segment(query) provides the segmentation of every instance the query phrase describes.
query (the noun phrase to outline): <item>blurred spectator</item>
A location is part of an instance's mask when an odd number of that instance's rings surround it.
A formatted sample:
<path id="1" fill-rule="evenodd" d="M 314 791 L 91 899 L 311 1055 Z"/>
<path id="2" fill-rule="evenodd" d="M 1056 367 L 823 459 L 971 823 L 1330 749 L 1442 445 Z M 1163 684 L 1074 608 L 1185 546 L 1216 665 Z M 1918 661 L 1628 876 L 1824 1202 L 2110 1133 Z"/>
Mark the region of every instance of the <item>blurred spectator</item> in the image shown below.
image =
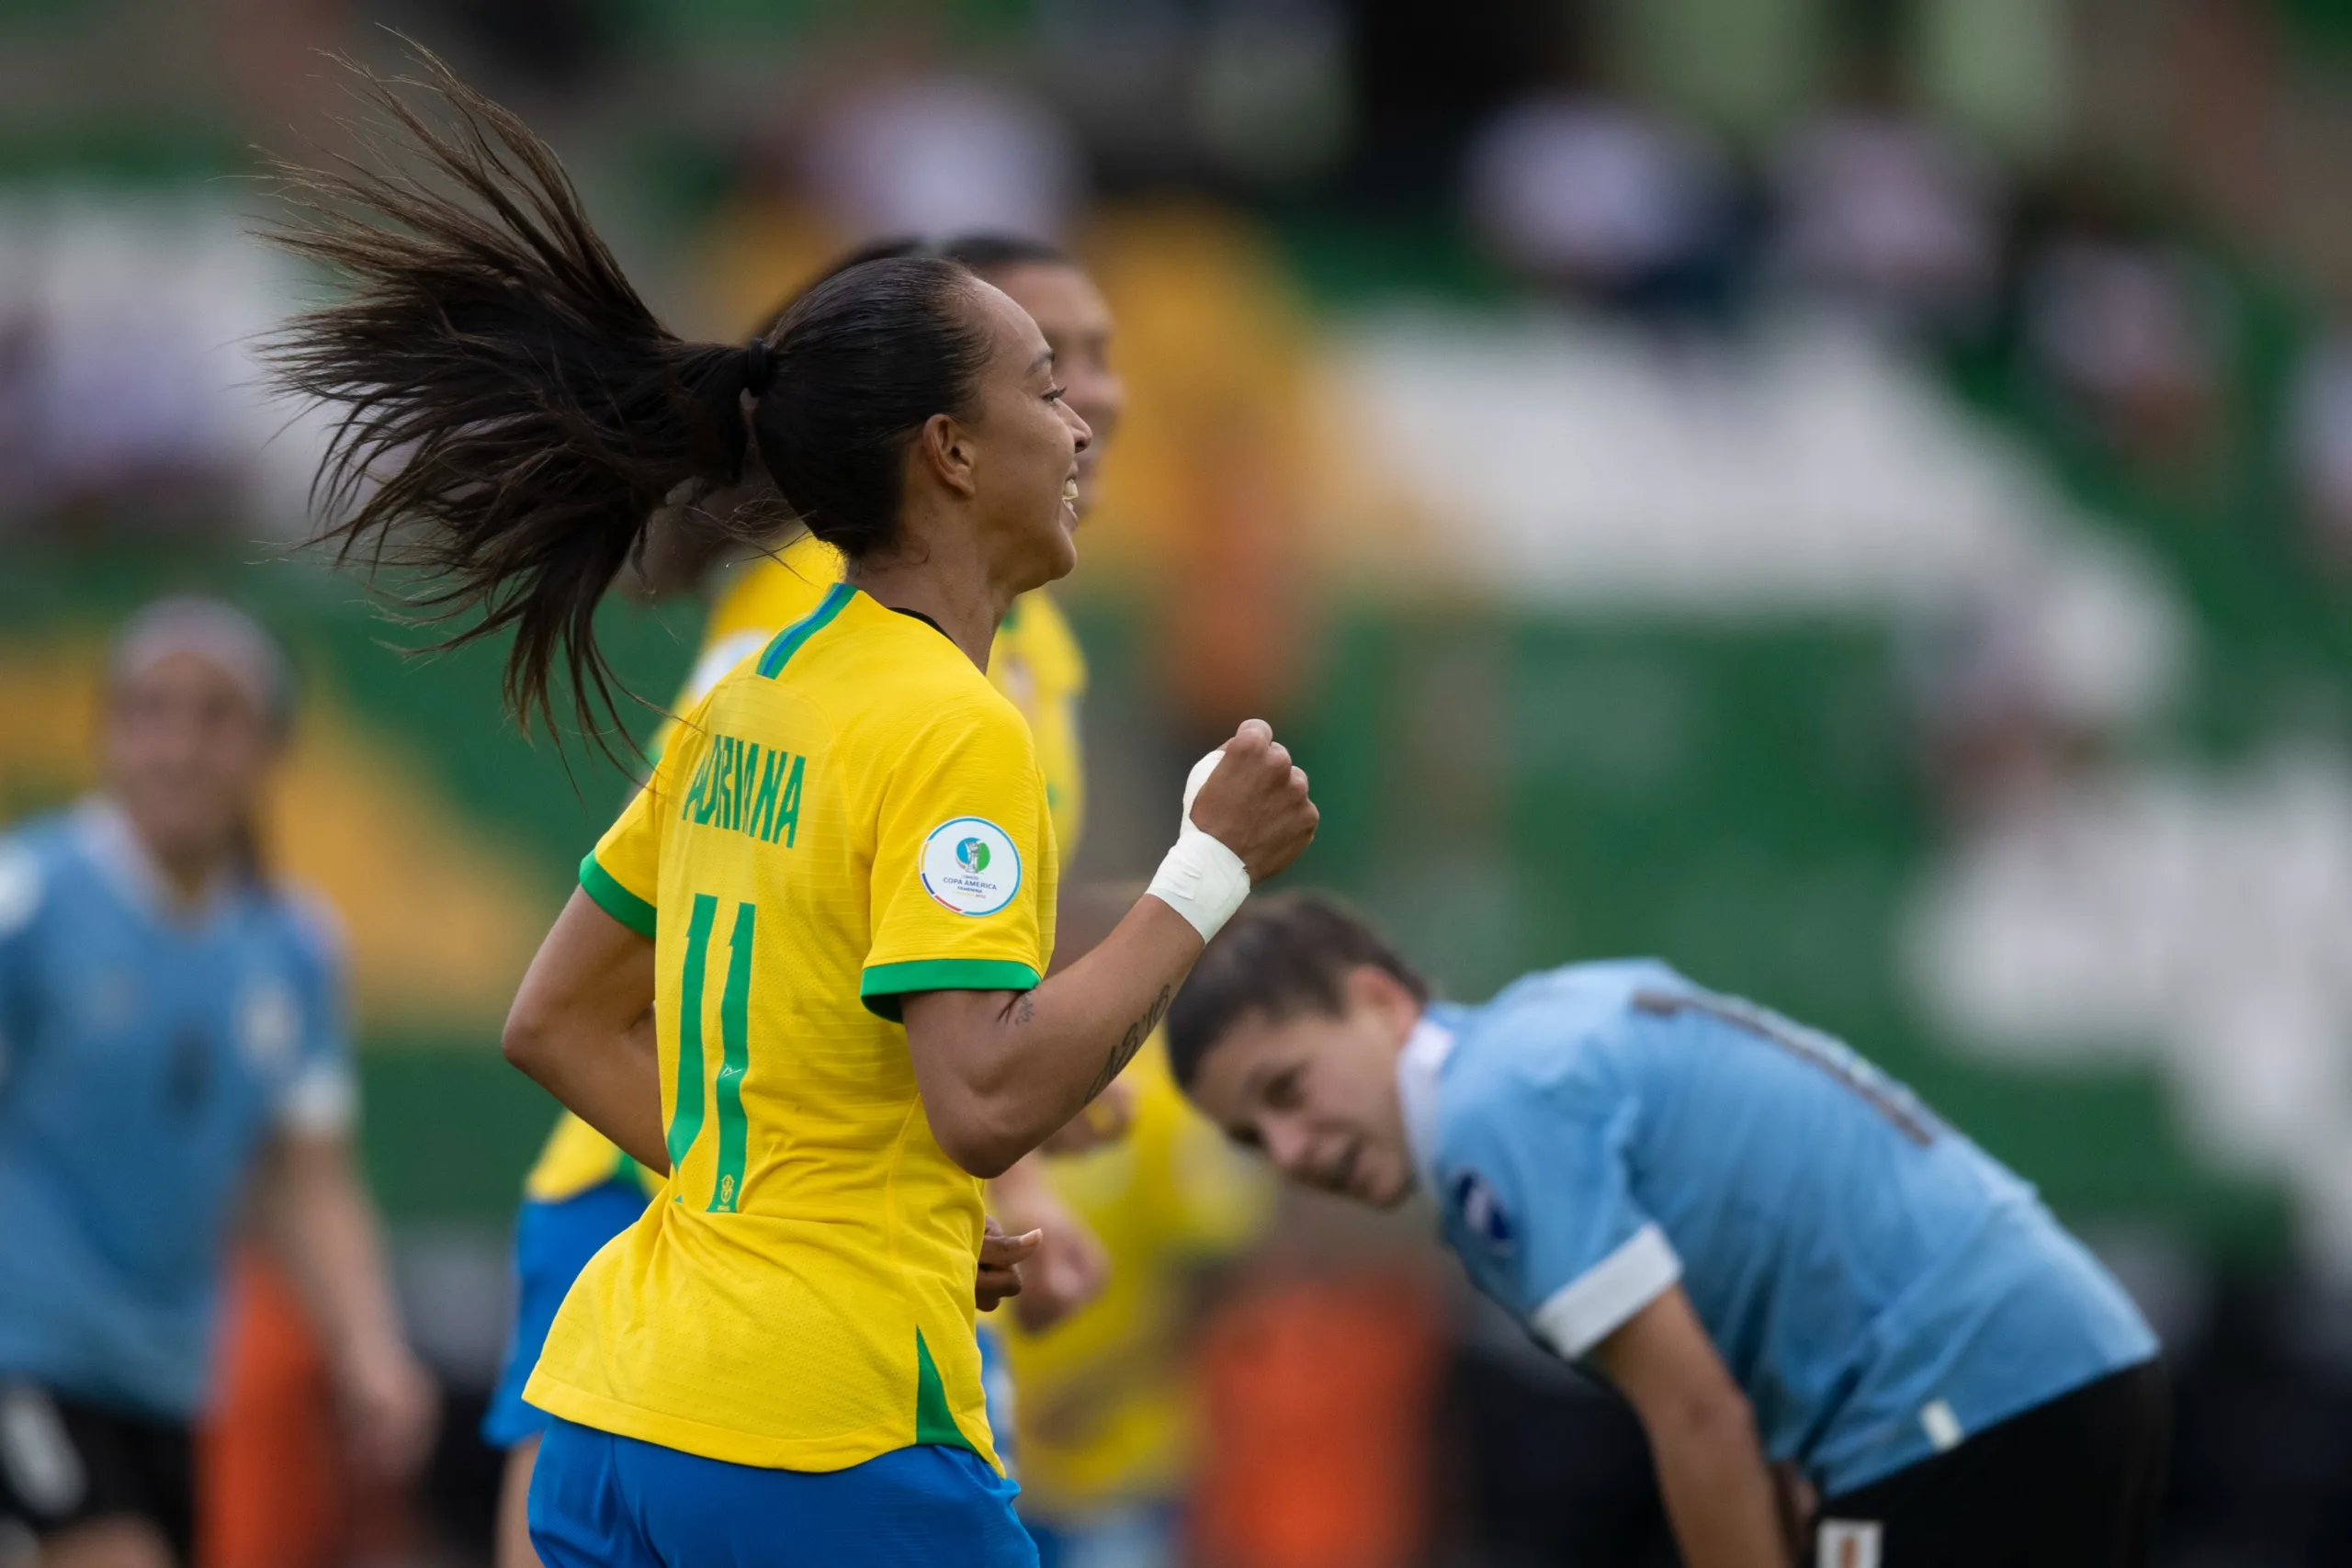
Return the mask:
<path id="1" fill-rule="evenodd" d="M 2063 194 L 2057 221 L 2028 259 L 2022 281 L 2025 344 L 2037 375 L 2099 439 L 2138 466 L 2164 472 L 2193 471 L 2218 454 L 2229 326 L 2216 278 L 2187 248 L 2119 210 L 2107 193 L 2077 180 Z"/>
<path id="2" fill-rule="evenodd" d="M 844 239 L 854 243 L 878 236 L 999 231 L 1048 237 L 1061 235 L 1083 185 L 1080 153 L 1066 128 L 1036 99 L 980 77 L 956 73 L 894 71 L 858 82 L 820 108 L 803 148 L 811 192 Z"/>
<path id="3" fill-rule="evenodd" d="M 1474 224 L 1504 260 L 1573 298 L 1647 317 L 1675 319 L 1722 304 L 1733 215 L 1730 175 L 1713 148 L 1694 130 L 1608 91 L 1584 46 L 1571 42 L 1553 86 L 1501 112 L 1478 136 L 1470 153 L 1466 195 Z"/>
<path id="4" fill-rule="evenodd" d="M 2311 547 L 2325 565 L 2339 572 L 2352 571 L 2352 323 L 2339 321 L 2309 349 L 2293 389 L 2289 428 L 2290 461 Z"/>
<path id="5" fill-rule="evenodd" d="M 1876 49 L 1860 54 L 1850 67 L 1846 93 L 1791 135 L 1776 154 L 1771 176 L 1779 209 L 1778 265 L 1792 283 L 1872 322 L 1905 334 L 1942 334 L 1979 325 L 1995 286 L 1999 257 L 2001 186 L 1996 168 L 1920 112 L 1893 52 Z"/>
<path id="6" fill-rule="evenodd" d="M 0 527 L 67 516 L 150 532 L 220 527 L 232 517 L 249 519 L 246 500 L 292 502 L 270 522 L 300 517 L 300 487 L 315 461 L 308 434 L 288 434 L 289 409 L 272 407 L 259 389 L 253 343 L 283 302 L 284 267 L 248 234 L 235 211 L 204 199 L 136 200 L 62 195 L 0 202 Z M 298 467 L 304 476 L 288 495 L 281 477 Z"/>
<path id="7" fill-rule="evenodd" d="M 698 277 L 671 314 L 679 329 L 722 340 L 740 338 L 823 271 L 842 252 L 876 240 L 988 232 L 1059 240 L 1085 190 L 1083 154 L 1069 129 L 1041 99 L 992 78 L 933 65 L 930 40 L 915 30 L 888 30 L 823 58 L 809 73 L 806 93 L 781 92 L 741 130 L 725 195 L 705 234 Z"/>
<path id="8" fill-rule="evenodd" d="M 2125 738 L 2156 718 L 2180 690 L 2191 654 L 2183 611 L 2151 565 L 2126 548 L 2086 542 L 2052 550 L 2029 570 L 1990 578 L 1961 610 L 1918 644 L 1914 666 L 1925 784 L 1951 823 L 1963 826 L 2028 810 L 2073 780 L 2112 760 Z"/>
<path id="9" fill-rule="evenodd" d="M 1351 107 L 1346 73 L 1348 19 L 1334 0 L 1250 0 L 1243 5 L 1228 2 L 1216 9 L 1204 31 L 1193 96 L 1197 137 L 1222 167 L 1261 186 L 1296 186 L 1329 169 L 1347 148 Z"/>
<path id="10" fill-rule="evenodd" d="M 0 528 L 46 497 L 37 478 L 40 446 L 37 430 L 41 323 L 38 313 L 28 301 L 0 299 Z"/>

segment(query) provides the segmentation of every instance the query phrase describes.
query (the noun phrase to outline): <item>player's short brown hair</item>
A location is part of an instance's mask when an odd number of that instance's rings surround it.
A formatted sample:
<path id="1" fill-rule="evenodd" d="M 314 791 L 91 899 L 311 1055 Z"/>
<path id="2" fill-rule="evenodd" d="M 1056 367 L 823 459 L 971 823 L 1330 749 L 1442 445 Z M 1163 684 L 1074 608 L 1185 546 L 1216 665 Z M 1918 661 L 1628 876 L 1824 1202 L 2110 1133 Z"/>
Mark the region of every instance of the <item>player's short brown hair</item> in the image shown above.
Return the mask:
<path id="1" fill-rule="evenodd" d="M 1192 1086 L 1208 1052 L 1241 1018 L 1256 1012 L 1274 1021 L 1309 1011 L 1334 1014 L 1343 1011 L 1345 978 L 1357 968 L 1370 964 L 1389 974 L 1423 1002 L 1431 995 L 1427 984 L 1363 919 L 1335 899 L 1317 894 L 1294 894 L 1250 899 L 1207 946 L 1170 1008 L 1166 1023 L 1170 1066 L 1180 1085 Z"/>

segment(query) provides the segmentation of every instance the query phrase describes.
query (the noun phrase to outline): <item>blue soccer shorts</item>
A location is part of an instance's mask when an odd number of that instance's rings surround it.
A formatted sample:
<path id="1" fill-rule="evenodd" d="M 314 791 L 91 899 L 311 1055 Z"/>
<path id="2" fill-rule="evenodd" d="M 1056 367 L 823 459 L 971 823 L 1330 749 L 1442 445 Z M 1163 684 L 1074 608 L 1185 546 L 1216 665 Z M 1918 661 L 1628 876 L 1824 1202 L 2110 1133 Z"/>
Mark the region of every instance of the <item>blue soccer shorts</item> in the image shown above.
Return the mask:
<path id="1" fill-rule="evenodd" d="M 720 1461 L 550 1418 L 537 1456 L 528 1503 L 530 1537 L 546 1568 L 662 1568 L 684 1562 L 701 1568 L 770 1568 L 782 1563 L 822 1564 L 830 1568 L 1037 1568 L 1037 1551 L 1012 1510 L 1017 1486 L 968 1450 L 930 1444 L 900 1449 L 837 1472 L 767 1469 Z"/>

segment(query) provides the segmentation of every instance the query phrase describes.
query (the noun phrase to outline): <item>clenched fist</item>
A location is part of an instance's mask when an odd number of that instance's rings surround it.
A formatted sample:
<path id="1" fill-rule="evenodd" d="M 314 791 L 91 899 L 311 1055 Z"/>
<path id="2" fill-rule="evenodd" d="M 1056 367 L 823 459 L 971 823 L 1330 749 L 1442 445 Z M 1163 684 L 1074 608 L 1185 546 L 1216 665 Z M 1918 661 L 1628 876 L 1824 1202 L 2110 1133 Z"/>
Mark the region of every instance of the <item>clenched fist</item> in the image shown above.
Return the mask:
<path id="1" fill-rule="evenodd" d="M 1242 861 L 1254 886 L 1291 865 L 1312 841 L 1320 815 L 1309 795 L 1307 777 L 1262 720 L 1245 721 L 1222 750 L 1222 758 L 1194 797 L 1189 815 L 1193 824 L 1230 849 Z"/>

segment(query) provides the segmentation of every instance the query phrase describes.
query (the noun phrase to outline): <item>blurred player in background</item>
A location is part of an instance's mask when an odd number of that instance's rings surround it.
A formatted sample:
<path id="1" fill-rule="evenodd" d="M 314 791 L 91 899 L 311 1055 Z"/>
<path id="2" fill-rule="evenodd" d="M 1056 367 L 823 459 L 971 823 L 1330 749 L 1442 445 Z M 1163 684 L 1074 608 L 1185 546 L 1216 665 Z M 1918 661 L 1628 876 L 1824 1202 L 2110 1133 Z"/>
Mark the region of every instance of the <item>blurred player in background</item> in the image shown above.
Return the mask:
<path id="1" fill-rule="evenodd" d="M 1018 1400 L 1023 1517 L 1039 1546 L 1042 1568 L 1163 1568 L 1179 1561 L 1184 1502 L 1193 1479 L 1194 1399 L 1187 1338 L 1217 1269 L 1257 1238 L 1271 1212 L 1269 1186 L 1181 1096 L 1169 1075 L 1164 1047 L 1156 1035 L 1124 1075 L 1134 1097 L 1128 1135 L 1084 1155 L 1045 1161 L 1043 1175 L 1101 1241 L 1109 1264 L 1101 1296 L 1048 1325 L 1018 1313 L 1003 1335 Z"/>
<path id="2" fill-rule="evenodd" d="M 322 915 L 269 876 L 255 824 L 294 710 L 290 667 L 274 639 L 239 609 L 206 599 L 165 599 L 136 615 L 114 643 L 104 696 L 100 790 L 74 807 L 0 838 L 0 1527 L 31 1533 L 43 1568 L 158 1568 L 189 1562 L 193 1527 L 191 1426 L 207 1405 L 220 1282 L 243 1200 L 261 1240 L 298 1285 L 323 1341 L 355 1449 L 369 1469 L 401 1474 L 419 1461 L 432 1435 L 435 1393 L 405 1344 L 389 1290 L 378 1224 L 352 1162 L 355 1096 L 338 955 Z"/>
<path id="3" fill-rule="evenodd" d="M 499 1555 L 505 1568 L 534 1563 L 525 1510 L 534 1457 L 548 1417 L 521 1397 L 551 1321 L 577 1272 L 604 1243 L 633 1223 L 660 1182 L 583 1122 L 564 1112 L 528 1178 L 515 1232 L 518 1312 L 500 1382 L 482 1426 L 486 1439 L 510 1455 L 502 1491 Z M 840 552 L 797 527 L 779 548 L 744 553 L 724 531 L 673 528 L 652 554 L 656 589 L 680 580 L 695 581 L 713 601 L 699 655 L 675 706 L 684 713 L 734 666 L 812 611 L 842 573 Z M 1098 495 L 1100 457 L 1124 411 L 1124 389 L 1110 362 L 1111 320 L 1099 293 L 1073 259 L 1055 246 L 1022 237 L 985 233 L 956 237 L 935 251 L 972 268 L 1027 309 L 1054 351 L 1066 402 L 1095 434 L 1080 458 L 1078 513 L 1081 521 Z M 1079 719 L 1087 675 L 1082 652 L 1051 594 L 1041 589 L 1023 596 L 1000 627 L 988 674 L 1030 722 L 1061 855 L 1074 855 L 1083 823 L 1084 783 Z M 1024 1264 L 1016 1310 L 1023 1325 L 1042 1329 L 1093 1296 L 1104 1283 L 1104 1257 L 1091 1232 L 1054 1193 L 1033 1155 L 990 1185 L 990 1208 L 1010 1233 L 1040 1233 L 1039 1249 Z M 1056 1152 L 1069 1154 L 1118 1136 L 1128 1092 L 1116 1088 L 1055 1141 Z M 1000 1453 L 1012 1448 L 1015 1409 L 991 1326 L 982 1325 L 982 1344 Z M 1075 956 L 1100 930 L 1065 892 L 1057 958 Z M 871 245 L 843 259 L 831 271 L 883 256 L 918 254 L 929 248 L 909 242 Z M 655 739 L 656 757 L 669 744 L 674 724 Z"/>
<path id="4" fill-rule="evenodd" d="M 1170 1014 L 1174 1066 L 1197 1103 L 1295 1181 L 1386 1208 L 1421 1186 L 1441 1207 L 1444 1238 L 1476 1284 L 1564 1359 L 1590 1357 L 1642 1418 L 1682 1559 L 1692 1568 L 1785 1568 L 1794 1558 L 1860 1568 L 2000 1563 L 2007 1568 L 2137 1568 L 2148 1561 L 2165 1470 L 2170 1402 L 2154 1337 L 2121 1289 L 2020 1180 L 1838 1042 L 1753 1006 L 1705 991 L 1655 960 L 1585 964 L 1525 977 L 1480 1007 L 1431 1002 L 1425 984 L 1369 928 L 1332 903 L 1291 897 L 1250 906 L 1212 942 Z"/>

